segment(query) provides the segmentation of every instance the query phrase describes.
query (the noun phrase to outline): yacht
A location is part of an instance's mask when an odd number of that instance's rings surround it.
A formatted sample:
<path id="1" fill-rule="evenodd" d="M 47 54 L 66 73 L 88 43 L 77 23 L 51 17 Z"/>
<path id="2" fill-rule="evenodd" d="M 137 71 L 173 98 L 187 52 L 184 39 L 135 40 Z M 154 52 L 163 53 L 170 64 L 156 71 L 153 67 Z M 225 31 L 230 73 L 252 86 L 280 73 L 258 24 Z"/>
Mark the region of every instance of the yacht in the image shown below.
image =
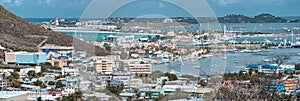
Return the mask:
<path id="1" fill-rule="evenodd" d="M 296 43 L 291 45 L 291 48 L 300 48 L 300 42 L 298 40 Z"/>
<path id="2" fill-rule="evenodd" d="M 270 44 L 272 42 L 270 41 L 269 40 L 265 38 L 262 42 L 264 44 Z"/>
<path id="3" fill-rule="evenodd" d="M 265 62 L 270 62 L 270 60 L 265 58 L 262 60 Z"/>
<path id="4" fill-rule="evenodd" d="M 256 53 L 260 51 L 256 50 L 252 50 L 248 49 L 244 49 L 239 52 L 244 53 Z"/>
<path id="5" fill-rule="evenodd" d="M 239 63 L 239 61 L 237 60 L 235 60 L 234 63 Z"/>
<path id="6" fill-rule="evenodd" d="M 243 39 L 245 40 L 240 43 L 244 44 L 250 44 L 251 42 L 246 39 Z"/>

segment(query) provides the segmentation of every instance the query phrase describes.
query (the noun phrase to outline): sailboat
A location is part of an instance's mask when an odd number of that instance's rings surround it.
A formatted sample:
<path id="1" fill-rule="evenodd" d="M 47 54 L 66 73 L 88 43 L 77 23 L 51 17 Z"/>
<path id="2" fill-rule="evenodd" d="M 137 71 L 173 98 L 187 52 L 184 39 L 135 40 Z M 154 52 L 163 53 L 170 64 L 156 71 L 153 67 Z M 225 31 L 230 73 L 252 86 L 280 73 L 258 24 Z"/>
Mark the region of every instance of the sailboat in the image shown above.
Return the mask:
<path id="1" fill-rule="evenodd" d="M 184 65 L 183 60 L 181 55 L 180 57 L 181 65 Z"/>

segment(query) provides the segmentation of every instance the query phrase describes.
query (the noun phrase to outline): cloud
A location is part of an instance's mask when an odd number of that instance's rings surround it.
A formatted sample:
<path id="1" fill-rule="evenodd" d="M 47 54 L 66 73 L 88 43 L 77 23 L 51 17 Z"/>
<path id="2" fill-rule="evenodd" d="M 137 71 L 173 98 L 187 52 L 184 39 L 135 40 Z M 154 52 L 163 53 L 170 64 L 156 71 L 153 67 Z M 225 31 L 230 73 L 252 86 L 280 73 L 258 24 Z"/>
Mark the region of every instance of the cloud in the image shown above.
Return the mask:
<path id="1" fill-rule="evenodd" d="M 11 3 L 11 0 L 5 0 L 2 2 L 7 3 Z"/>
<path id="2" fill-rule="evenodd" d="M 209 0 L 220 5 L 221 6 L 225 6 L 235 4 L 241 3 L 246 4 L 252 3 L 253 4 L 267 4 L 278 5 L 282 4 L 283 0 Z"/>
<path id="3" fill-rule="evenodd" d="M 46 0 L 47 5 L 48 4 L 51 3 L 51 0 Z"/>
<path id="4" fill-rule="evenodd" d="M 241 0 L 211 0 L 216 3 L 217 3 L 222 6 L 224 6 L 234 4 L 240 1 Z"/>
<path id="5" fill-rule="evenodd" d="M 22 0 L 15 0 L 14 3 L 15 6 L 20 6 L 22 4 Z"/>
<path id="6" fill-rule="evenodd" d="M 0 0 L 0 3 L 4 5 L 15 6 L 20 6 L 22 4 L 22 0 Z"/>

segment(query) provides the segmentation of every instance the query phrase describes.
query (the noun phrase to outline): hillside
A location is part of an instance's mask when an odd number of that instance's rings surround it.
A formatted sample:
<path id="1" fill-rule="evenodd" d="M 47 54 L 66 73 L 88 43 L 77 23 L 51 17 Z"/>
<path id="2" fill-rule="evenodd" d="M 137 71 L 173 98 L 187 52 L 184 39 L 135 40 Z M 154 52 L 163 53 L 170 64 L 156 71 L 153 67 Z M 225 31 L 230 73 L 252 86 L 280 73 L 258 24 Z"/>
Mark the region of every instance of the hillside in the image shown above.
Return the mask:
<path id="1" fill-rule="evenodd" d="M 21 18 L 11 13 L 5 9 L 0 5 L 0 45 L 7 48 L 11 49 L 15 51 L 36 51 L 38 50 L 37 46 L 46 38 L 47 38 L 46 44 L 53 44 L 67 46 L 72 46 L 73 43 L 76 42 L 76 46 L 81 46 L 79 47 L 74 47 L 80 50 L 89 49 L 91 49 L 86 47 L 93 47 L 93 45 L 89 44 L 62 33 L 58 33 L 53 31 L 47 30 L 38 26 L 30 24 L 31 23 L 27 22 Z M 97 55 L 105 55 L 109 53 L 111 53 L 102 49 L 103 48 L 96 47 L 97 52 L 96 50 Z M 91 53 L 92 51 L 94 54 L 94 50 L 86 50 Z M 1 58 L 1 54 L 0 52 L 0 56 Z"/>

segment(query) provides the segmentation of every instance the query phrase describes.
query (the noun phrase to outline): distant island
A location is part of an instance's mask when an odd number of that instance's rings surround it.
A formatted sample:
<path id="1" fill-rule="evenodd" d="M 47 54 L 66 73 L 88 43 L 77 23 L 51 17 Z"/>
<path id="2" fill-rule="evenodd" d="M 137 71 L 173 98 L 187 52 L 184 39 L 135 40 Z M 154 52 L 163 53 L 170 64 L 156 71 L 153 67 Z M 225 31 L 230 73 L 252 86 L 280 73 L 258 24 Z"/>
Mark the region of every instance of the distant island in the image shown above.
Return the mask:
<path id="1" fill-rule="evenodd" d="M 266 13 L 262 13 L 262 14 L 252 17 L 244 16 L 246 15 L 237 14 L 233 14 L 222 17 L 218 17 L 218 21 L 221 23 L 283 23 L 296 22 L 300 22 L 300 19 L 296 20 L 291 20 L 285 19 L 281 17 L 276 16 Z"/>

